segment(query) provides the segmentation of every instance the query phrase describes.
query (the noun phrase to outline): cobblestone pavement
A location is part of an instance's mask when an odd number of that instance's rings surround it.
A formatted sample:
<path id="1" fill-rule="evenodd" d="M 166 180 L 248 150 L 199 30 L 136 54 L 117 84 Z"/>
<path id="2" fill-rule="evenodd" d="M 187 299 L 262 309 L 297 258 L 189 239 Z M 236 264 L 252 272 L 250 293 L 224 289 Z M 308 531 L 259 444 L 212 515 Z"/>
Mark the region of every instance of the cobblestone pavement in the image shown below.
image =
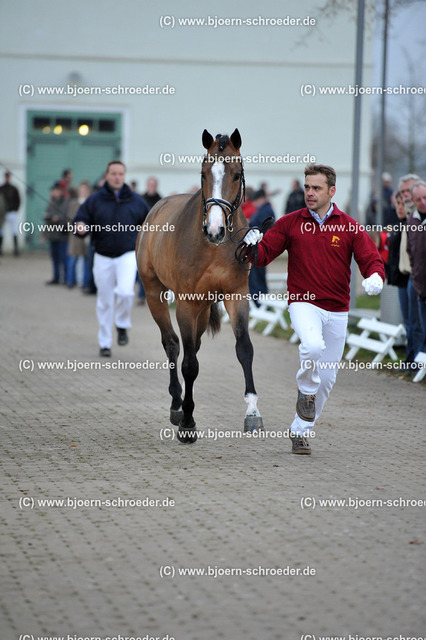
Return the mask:
<path id="1" fill-rule="evenodd" d="M 228 324 L 214 340 L 205 336 L 200 353 L 200 373 L 195 390 L 197 426 L 205 436 L 215 429 L 219 438 L 205 437 L 192 446 L 183 446 L 170 438 L 169 423 L 168 371 L 144 368 L 165 361 L 158 330 L 146 307 L 135 307 L 129 346 L 113 348 L 111 362 L 128 369 L 71 369 L 100 363 L 96 338 L 95 298 L 64 287 L 46 287 L 51 268 L 47 256 L 4 257 L 0 266 L 2 343 L 1 372 L 2 567 L 1 638 L 7 640 L 53 636 L 76 638 L 134 637 L 185 640 L 288 640 L 329 636 L 419 637 L 426 634 L 425 591 L 425 507 L 404 502 L 424 500 L 425 418 L 425 387 L 378 371 L 342 371 L 319 423 L 311 457 L 292 456 L 288 438 L 278 436 L 292 421 L 296 395 L 297 346 L 254 333 L 255 373 L 260 407 L 269 436 L 261 440 L 241 436 L 245 409 L 243 375 L 234 353 L 234 340 Z M 43 363 L 63 363 L 64 370 L 40 370 Z M 339 506 L 319 502 L 324 499 L 343 499 Z M 43 504 L 44 499 L 66 502 Z"/>

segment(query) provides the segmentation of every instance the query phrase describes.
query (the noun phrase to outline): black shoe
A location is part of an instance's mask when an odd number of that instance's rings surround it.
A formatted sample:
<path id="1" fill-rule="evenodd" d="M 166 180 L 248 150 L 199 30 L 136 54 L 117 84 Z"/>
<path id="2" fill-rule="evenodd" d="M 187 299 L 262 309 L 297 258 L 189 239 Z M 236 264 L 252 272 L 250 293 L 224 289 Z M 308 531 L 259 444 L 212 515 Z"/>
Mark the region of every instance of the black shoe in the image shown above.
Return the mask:
<path id="1" fill-rule="evenodd" d="M 316 395 L 306 395 L 299 391 L 296 406 L 296 411 L 299 417 L 303 420 L 309 422 L 313 422 L 315 419 L 315 403 Z"/>
<path id="2" fill-rule="evenodd" d="M 290 438 L 292 442 L 292 453 L 302 455 L 311 455 L 311 450 L 310 445 L 308 439 L 302 436 L 294 435 L 290 434 Z"/>
<path id="3" fill-rule="evenodd" d="M 117 344 L 121 346 L 122 346 L 126 345 L 129 341 L 128 335 L 127 334 L 127 330 L 124 328 L 118 328 L 117 326 L 117 334 L 118 332 L 117 339 Z"/>
<path id="4" fill-rule="evenodd" d="M 100 351 L 100 356 L 103 357 L 111 357 L 111 349 L 109 348 L 101 348 Z"/>
<path id="5" fill-rule="evenodd" d="M 55 279 L 51 279 L 53 280 L 46 282 L 46 285 L 55 285 L 60 284 L 59 280 Z"/>
<path id="6" fill-rule="evenodd" d="M 416 374 L 422 366 L 421 363 L 420 363 L 413 361 L 406 360 L 405 362 L 401 363 L 401 364 L 397 369 L 397 371 L 403 373 L 407 376 L 415 376 Z"/>
<path id="7" fill-rule="evenodd" d="M 412 362 L 408 361 L 402 361 L 399 366 L 394 369 L 397 373 L 401 373 L 407 375 L 411 375 L 412 372 L 411 369 Z"/>

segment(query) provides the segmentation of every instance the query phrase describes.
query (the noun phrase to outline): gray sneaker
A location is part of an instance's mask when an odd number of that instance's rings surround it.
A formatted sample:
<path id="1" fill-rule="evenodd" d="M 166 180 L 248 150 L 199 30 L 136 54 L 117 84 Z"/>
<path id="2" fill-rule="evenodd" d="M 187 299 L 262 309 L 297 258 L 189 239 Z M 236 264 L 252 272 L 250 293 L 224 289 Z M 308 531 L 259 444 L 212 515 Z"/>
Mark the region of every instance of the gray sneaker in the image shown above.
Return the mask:
<path id="1" fill-rule="evenodd" d="M 311 450 L 309 442 L 307 438 L 302 436 L 294 435 L 289 435 L 292 442 L 292 453 L 302 455 L 311 455 Z"/>
<path id="2" fill-rule="evenodd" d="M 316 395 L 304 395 L 299 389 L 296 406 L 296 411 L 299 417 L 303 420 L 307 422 L 313 422 L 315 419 L 315 403 Z"/>

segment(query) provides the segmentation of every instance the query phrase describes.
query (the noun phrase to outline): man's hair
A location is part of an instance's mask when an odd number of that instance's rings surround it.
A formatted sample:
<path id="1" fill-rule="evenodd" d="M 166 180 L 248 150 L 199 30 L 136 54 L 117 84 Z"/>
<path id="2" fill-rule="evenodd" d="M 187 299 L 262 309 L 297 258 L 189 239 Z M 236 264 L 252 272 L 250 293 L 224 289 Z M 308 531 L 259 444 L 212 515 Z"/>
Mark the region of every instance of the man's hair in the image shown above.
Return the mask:
<path id="1" fill-rule="evenodd" d="M 415 181 L 411 187 L 410 189 L 410 193 L 413 195 L 414 190 L 420 186 L 425 186 L 426 188 L 426 182 L 420 179 L 416 181 Z"/>
<path id="2" fill-rule="evenodd" d="M 126 168 L 123 162 L 119 160 L 113 160 L 108 163 L 106 169 L 106 173 L 108 172 L 111 165 L 118 164 L 122 165 L 124 168 L 125 170 Z"/>
<path id="3" fill-rule="evenodd" d="M 420 180 L 420 178 L 417 174 L 409 173 L 399 178 L 398 185 L 398 190 L 400 190 L 403 183 L 411 180 L 418 181 Z"/>
<path id="4" fill-rule="evenodd" d="M 304 176 L 312 175 L 321 174 L 325 176 L 327 181 L 328 188 L 335 186 L 336 182 L 336 174 L 335 170 L 331 167 L 326 165 L 314 164 L 310 164 L 305 167 Z"/>

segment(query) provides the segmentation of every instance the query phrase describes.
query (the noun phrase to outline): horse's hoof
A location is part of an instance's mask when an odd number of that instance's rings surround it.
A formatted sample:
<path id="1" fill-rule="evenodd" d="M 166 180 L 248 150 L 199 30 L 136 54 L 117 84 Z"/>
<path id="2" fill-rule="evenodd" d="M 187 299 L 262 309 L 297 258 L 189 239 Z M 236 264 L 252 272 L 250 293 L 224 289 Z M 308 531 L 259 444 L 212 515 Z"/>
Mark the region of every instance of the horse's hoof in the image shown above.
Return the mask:
<path id="1" fill-rule="evenodd" d="M 190 428 L 180 427 L 177 432 L 177 437 L 180 442 L 184 444 L 192 444 L 196 442 L 198 436 L 195 427 Z"/>
<path id="2" fill-rule="evenodd" d="M 170 411 L 170 421 L 173 425 L 177 426 L 180 424 L 183 414 L 182 408 L 178 410 L 172 409 Z"/>
<path id="3" fill-rule="evenodd" d="M 244 432 L 250 432 L 263 431 L 264 429 L 263 424 L 263 420 L 261 416 L 249 415 L 245 417 L 244 424 Z"/>

